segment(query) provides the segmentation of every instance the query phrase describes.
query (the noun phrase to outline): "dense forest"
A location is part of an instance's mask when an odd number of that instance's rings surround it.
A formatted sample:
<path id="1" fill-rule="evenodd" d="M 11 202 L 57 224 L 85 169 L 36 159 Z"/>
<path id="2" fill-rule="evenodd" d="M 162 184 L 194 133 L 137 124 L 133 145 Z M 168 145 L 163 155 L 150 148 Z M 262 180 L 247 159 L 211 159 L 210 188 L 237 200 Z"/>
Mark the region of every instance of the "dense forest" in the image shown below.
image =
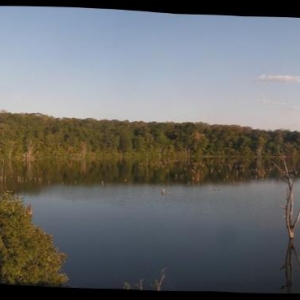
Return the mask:
<path id="1" fill-rule="evenodd" d="M 196 160 L 205 156 L 262 156 L 266 157 L 279 155 L 281 153 L 291 156 L 297 156 L 300 149 L 300 132 L 296 131 L 280 130 L 271 131 L 254 129 L 235 125 L 211 125 L 199 122 L 195 123 L 187 122 L 183 123 L 167 122 L 135 122 L 112 120 L 105 120 L 66 118 L 57 118 L 37 113 L 22 113 L 18 114 L 1 111 L 0 116 L 0 158 L 5 159 L 19 158 L 28 161 L 50 157 L 82 159 L 86 158 L 95 159 L 118 158 L 143 158 L 148 160 L 170 161 L 189 158 Z"/>

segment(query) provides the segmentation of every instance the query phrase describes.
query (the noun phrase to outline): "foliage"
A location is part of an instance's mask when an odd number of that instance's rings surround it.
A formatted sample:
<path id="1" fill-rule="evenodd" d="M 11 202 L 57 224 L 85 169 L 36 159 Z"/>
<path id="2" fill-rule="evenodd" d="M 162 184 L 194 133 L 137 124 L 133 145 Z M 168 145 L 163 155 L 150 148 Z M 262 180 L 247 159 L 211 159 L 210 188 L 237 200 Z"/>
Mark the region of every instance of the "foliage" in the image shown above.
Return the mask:
<path id="1" fill-rule="evenodd" d="M 16 196 L 9 192 L 5 192 L 0 199 L 0 282 L 7 284 L 23 284 L 30 285 L 59 286 L 64 285 L 68 279 L 66 275 L 60 272 L 62 265 L 66 258 L 65 254 L 61 253 L 54 247 L 52 236 L 46 233 L 40 228 L 33 225 L 31 219 L 31 213 L 28 207 L 25 207 L 20 197 Z"/>
<path id="2" fill-rule="evenodd" d="M 300 146 L 300 132 L 284 130 L 266 131 L 235 125 L 210 125 L 200 122 L 193 123 L 189 122 L 180 123 L 170 122 L 135 122 L 112 120 L 105 120 L 66 118 L 57 118 L 36 113 L 28 114 L 16 114 L 5 112 L 0 112 L 0 157 L 8 159 L 17 157 L 26 161 L 31 161 L 43 157 L 64 157 L 77 159 L 88 158 L 104 159 L 109 158 L 147 157 L 148 160 L 166 161 L 192 158 L 197 159 L 203 156 L 256 156 L 258 152 L 264 156 L 270 156 L 279 155 L 281 150 L 290 156 L 299 154 Z"/>

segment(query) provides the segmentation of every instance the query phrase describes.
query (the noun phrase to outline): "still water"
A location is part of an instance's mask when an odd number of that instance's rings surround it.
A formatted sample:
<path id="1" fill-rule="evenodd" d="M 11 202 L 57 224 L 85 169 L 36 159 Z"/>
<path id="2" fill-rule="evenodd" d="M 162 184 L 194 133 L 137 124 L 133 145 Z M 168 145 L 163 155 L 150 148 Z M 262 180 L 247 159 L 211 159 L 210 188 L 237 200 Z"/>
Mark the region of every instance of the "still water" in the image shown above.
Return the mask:
<path id="1" fill-rule="evenodd" d="M 165 268 L 166 277 L 162 286 L 162 290 L 183 291 L 212 291 L 284 293 L 286 289 L 281 289 L 288 279 L 284 269 L 280 270 L 284 264 L 288 242 L 284 219 L 284 212 L 279 206 L 285 202 L 285 184 L 277 179 L 247 179 L 240 182 L 208 182 L 195 184 L 170 182 L 166 183 L 100 182 L 92 184 L 82 183 L 77 181 L 72 184 L 58 183 L 51 183 L 35 190 L 19 189 L 26 203 L 33 204 L 33 222 L 52 235 L 56 246 L 68 255 L 63 271 L 68 274 L 70 287 L 101 288 L 123 288 L 126 281 L 133 287 L 140 279 L 144 279 L 144 289 L 151 289 L 155 279 L 159 279 L 161 270 Z M 300 268 L 293 256 L 292 292 L 300 292 Z M 294 246 L 300 250 L 300 229 L 297 230 Z M 300 195 L 300 181 L 295 181 L 295 196 Z M 165 195 L 160 194 L 162 189 L 166 190 Z"/>
<path id="2" fill-rule="evenodd" d="M 165 277 L 162 286 L 162 290 L 181 291 L 221 291 L 255 293 L 269 293 L 300 292 L 300 265 L 297 261 L 296 253 L 289 250 L 283 210 L 279 207 L 285 202 L 286 186 L 279 176 L 272 159 L 263 161 L 219 158 L 210 158 L 196 163 L 187 161 L 175 163 L 132 161 L 126 162 L 64 161 L 56 160 L 27 163 L 2 161 L 0 168 L 0 191 L 10 190 L 24 197 L 24 202 L 33 206 L 33 222 L 52 235 L 56 246 L 68 256 L 62 270 L 69 276 L 69 287 L 122 289 L 126 281 L 133 288 L 143 278 L 143 289 L 153 289 L 153 284 L 165 267 Z M 296 203 L 295 212 L 300 208 L 300 180 L 296 180 L 294 190 Z M 298 228 L 294 244 L 295 250 L 300 249 L 300 228 Z M 290 165 L 300 165 L 292 160 Z"/>

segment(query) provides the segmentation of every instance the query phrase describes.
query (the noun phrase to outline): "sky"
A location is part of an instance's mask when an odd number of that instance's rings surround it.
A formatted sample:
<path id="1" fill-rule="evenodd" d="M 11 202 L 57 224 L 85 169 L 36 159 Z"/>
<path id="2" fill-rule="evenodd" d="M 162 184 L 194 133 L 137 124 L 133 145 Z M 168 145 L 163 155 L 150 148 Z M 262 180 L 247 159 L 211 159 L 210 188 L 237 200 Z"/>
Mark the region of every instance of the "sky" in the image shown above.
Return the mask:
<path id="1" fill-rule="evenodd" d="M 57 117 L 91 118 L 98 119 L 156 122 L 202 122 L 210 124 L 232 124 L 267 130 L 283 129 L 300 131 L 300 19 L 288 18 L 186 15 L 132 11 L 62 7 L 0 7 L 0 109 L 15 113 L 40 113 Z"/>

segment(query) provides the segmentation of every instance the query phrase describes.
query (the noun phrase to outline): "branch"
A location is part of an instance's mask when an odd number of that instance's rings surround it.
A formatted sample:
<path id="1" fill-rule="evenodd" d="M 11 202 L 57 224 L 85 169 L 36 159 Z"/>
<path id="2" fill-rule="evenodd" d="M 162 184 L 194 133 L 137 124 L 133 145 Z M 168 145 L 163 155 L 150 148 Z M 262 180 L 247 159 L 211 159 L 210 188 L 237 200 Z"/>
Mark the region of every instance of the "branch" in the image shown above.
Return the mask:
<path id="1" fill-rule="evenodd" d="M 285 173 L 274 161 L 273 163 L 276 168 L 277 166 L 277 168 L 283 175 Z"/>
<path id="2" fill-rule="evenodd" d="M 284 175 L 282 176 L 281 180 L 288 184 L 290 184 L 289 179 L 284 177 L 283 176 L 286 176 Z"/>
<path id="3" fill-rule="evenodd" d="M 166 277 L 165 272 L 166 268 L 163 268 L 161 271 L 161 276 L 159 281 L 157 280 L 155 280 L 154 286 L 158 292 L 159 290 L 160 292 L 161 288 L 163 281 Z"/>
<path id="4" fill-rule="evenodd" d="M 295 226 L 296 226 L 300 219 L 300 208 L 297 216 L 297 217 L 292 226 L 293 229 Z"/>
<path id="5" fill-rule="evenodd" d="M 295 247 L 292 248 L 292 249 L 294 253 L 295 257 L 296 255 L 296 259 L 297 261 L 299 266 L 300 266 L 300 262 L 299 257 L 298 255 Z"/>
<path id="6" fill-rule="evenodd" d="M 285 171 L 286 175 L 289 175 L 289 173 L 286 162 L 284 156 L 282 156 L 283 164 L 284 162 Z"/>
<path id="7" fill-rule="evenodd" d="M 282 159 L 284 167 L 284 170 L 278 166 L 275 162 L 273 162 L 274 166 L 281 172 L 282 176 L 282 178 L 281 179 L 290 186 L 291 189 L 293 185 L 295 180 L 295 175 L 299 172 L 295 171 L 294 170 L 294 174 L 291 173 L 288 168 L 286 162 L 285 158 L 282 154 Z"/>

